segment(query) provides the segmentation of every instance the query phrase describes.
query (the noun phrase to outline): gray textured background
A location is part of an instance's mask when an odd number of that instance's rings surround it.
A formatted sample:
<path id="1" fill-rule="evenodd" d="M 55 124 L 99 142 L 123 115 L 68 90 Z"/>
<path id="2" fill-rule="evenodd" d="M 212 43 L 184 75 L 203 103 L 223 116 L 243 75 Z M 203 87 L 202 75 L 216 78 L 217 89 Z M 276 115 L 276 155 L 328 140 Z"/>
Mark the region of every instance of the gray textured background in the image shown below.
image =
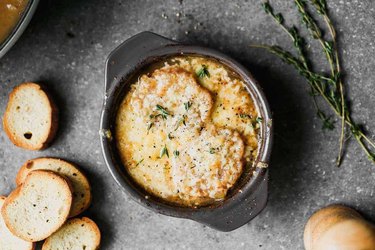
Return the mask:
<path id="1" fill-rule="evenodd" d="M 98 222 L 103 234 L 102 249 L 303 249 L 302 237 L 304 224 L 314 210 L 331 203 L 345 203 L 358 209 L 368 218 L 375 219 L 374 193 L 375 166 L 367 160 L 357 144 L 353 142 L 348 143 L 347 152 L 342 168 L 338 169 L 333 164 L 338 145 L 338 130 L 331 132 L 322 132 L 304 81 L 291 67 L 287 66 L 264 51 L 248 48 L 249 43 L 277 43 L 290 49 L 290 42 L 261 10 L 260 1 L 192 0 L 170 0 L 166 1 L 144 0 L 135 1 L 66 0 L 62 1 L 42 0 L 40 5 L 30 25 L 22 37 L 6 56 L 0 59 L 0 115 L 4 112 L 8 94 L 14 86 L 24 81 L 45 82 L 51 89 L 61 110 L 60 129 L 56 139 L 50 148 L 41 152 L 30 152 L 17 148 L 11 144 L 1 129 L 0 136 L 0 194 L 7 194 L 15 187 L 14 178 L 18 168 L 28 159 L 40 156 L 61 157 L 80 164 L 87 173 L 93 185 L 94 200 L 87 214 Z M 153 213 L 138 205 L 121 192 L 110 175 L 102 159 L 98 136 L 99 118 L 103 95 L 104 63 L 108 54 L 123 41 L 135 34 L 147 29 L 171 38 L 190 43 L 204 45 L 224 51 L 240 61 L 250 69 L 263 86 L 273 110 L 275 129 L 275 141 L 270 172 L 270 196 L 266 209 L 250 223 L 235 231 L 228 233 L 218 232 L 191 221 L 172 218 Z M 334 21 L 339 31 L 346 80 L 357 120 L 364 122 L 369 130 L 375 131 L 374 86 L 373 78 L 374 64 L 375 2 L 370 0 L 337 1 L 329 1 Z M 288 13 L 287 22 L 299 22 L 297 13 L 291 1 L 273 1 L 276 7 Z M 326 68 L 326 64 L 320 62 L 319 67 Z"/>

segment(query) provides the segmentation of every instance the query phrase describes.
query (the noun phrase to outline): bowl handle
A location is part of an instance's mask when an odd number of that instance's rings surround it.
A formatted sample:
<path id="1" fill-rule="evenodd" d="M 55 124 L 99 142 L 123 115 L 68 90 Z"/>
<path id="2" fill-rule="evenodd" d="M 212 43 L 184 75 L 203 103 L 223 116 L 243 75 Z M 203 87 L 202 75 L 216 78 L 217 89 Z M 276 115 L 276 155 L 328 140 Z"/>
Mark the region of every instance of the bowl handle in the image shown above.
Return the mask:
<path id="1" fill-rule="evenodd" d="M 132 37 L 124 42 L 113 51 L 108 57 L 106 62 L 105 83 L 105 91 L 107 94 L 117 81 L 118 83 L 118 78 L 124 75 L 124 72 L 131 72 L 134 67 L 138 65 L 140 60 L 143 58 L 147 58 L 150 53 L 154 50 L 164 46 L 177 45 L 178 43 L 174 41 L 161 36 L 151 32 L 146 31 L 138 34 Z"/>
<path id="2" fill-rule="evenodd" d="M 268 171 L 266 171 L 264 175 L 259 184 L 257 185 L 255 190 L 247 191 L 243 193 L 231 198 L 230 204 L 225 204 L 221 207 L 216 208 L 211 210 L 207 210 L 201 213 L 193 214 L 190 219 L 197 221 L 217 230 L 227 232 L 234 230 L 246 224 L 260 213 L 265 207 L 267 202 L 268 196 Z"/>

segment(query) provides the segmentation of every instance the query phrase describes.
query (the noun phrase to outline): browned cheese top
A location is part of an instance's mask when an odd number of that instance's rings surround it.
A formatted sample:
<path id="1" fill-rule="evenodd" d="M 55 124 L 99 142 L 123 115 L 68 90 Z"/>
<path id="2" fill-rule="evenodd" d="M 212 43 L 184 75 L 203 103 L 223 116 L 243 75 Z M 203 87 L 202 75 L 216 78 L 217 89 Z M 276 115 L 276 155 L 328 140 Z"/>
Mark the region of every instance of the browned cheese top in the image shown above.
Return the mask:
<path id="1" fill-rule="evenodd" d="M 193 206 L 205 205 L 220 200 L 224 199 L 229 189 L 233 187 L 243 171 L 245 164 L 252 165 L 257 153 L 258 145 L 259 119 L 256 107 L 242 80 L 227 67 L 215 60 L 202 57 L 185 56 L 167 59 L 163 65 L 140 76 L 133 84 L 121 104 L 117 114 L 115 134 L 118 149 L 123 163 L 131 177 L 148 192 L 165 200 L 182 205 Z"/>

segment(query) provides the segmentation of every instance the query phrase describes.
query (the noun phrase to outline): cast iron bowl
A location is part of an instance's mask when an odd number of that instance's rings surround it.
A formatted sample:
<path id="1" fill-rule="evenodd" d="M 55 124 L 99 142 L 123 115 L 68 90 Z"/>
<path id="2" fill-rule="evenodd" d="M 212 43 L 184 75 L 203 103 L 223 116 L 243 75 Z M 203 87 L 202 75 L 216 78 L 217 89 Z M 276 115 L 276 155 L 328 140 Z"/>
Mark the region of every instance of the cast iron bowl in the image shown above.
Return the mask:
<path id="1" fill-rule="evenodd" d="M 101 143 L 104 159 L 114 179 L 129 196 L 141 205 L 159 213 L 170 216 L 190 219 L 222 231 L 231 231 L 245 224 L 261 212 L 267 203 L 268 177 L 268 165 L 272 141 L 272 122 L 269 107 L 262 91 L 250 73 L 239 63 L 222 53 L 209 48 L 181 44 L 150 32 L 144 32 L 134 36 L 123 43 L 110 54 L 106 62 L 105 81 L 105 96 L 100 125 Z M 144 67 L 169 56 L 182 55 L 198 55 L 215 59 L 236 72 L 245 82 L 248 90 L 257 106 L 259 114 L 263 119 L 261 126 L 259 152 L 255 163 L 258 167 L 256 169 L 244 171 L 240 179 L 224 200 L 208 206 L 194 208 L 180 206 L 166 202 L 148 193 L 134 182 L 125 169 L 119 157 L 116 145 L 116 138 L 112 136 L 114 132 L 115 119 L 119 105 L 129 89 L 130 81 Z"/>
<path id="2" fill-rule="evenodd" d="M 26 28 L 30 21 L 36 9 L 39 2 L 39 0 L 29 0 L 29 1 L 17 24 L 7 38 L 1 43 L 0 44 L 0 58 L 6 54 L 9 49 L 13 46 L 22 34 Z"/>

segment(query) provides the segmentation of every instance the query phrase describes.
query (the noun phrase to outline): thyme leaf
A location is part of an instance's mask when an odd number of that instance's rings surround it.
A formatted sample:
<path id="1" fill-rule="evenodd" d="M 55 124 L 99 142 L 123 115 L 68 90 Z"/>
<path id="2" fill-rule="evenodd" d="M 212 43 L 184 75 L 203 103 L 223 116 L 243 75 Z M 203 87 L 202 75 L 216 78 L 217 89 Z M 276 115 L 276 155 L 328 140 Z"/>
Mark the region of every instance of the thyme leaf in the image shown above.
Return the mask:
<path id="1" fill-rule="evenodd" d="M 156 109 L 166 115 L 170 115 L 168 111 L 163 107 L 161 105 L 157 104 L 156 107 Z"/>
<path id="2" fill-rule="evenodd" d="M 323 130 L 327 129 L 328 130 L 333 130 L 335 128 L 334 125 L 334 121 L 331 120 L 332 117 L 331 116 L 327 117 L 327 116 L 323 111 L 319 110 L 318 109 L 317 116 L 323 121 L 322 128 Z"/>
<path id="3" fill-rule="evenodd" d="M 172 140 L 174 137 L 174 135 L 173 137 L 171 133 L 168 133 L 168 139 Z"/>
<path id="4" fill-rule="evenodd" d="M 258 117 L 254 120 L 258 123 L 260 123 L 264 120 L 263 119 L 262 117 Z"/>
<path id="5" fill-rule="evenodd" d="M 141 159 L 138 163 L 137 161 L 136 167 L 140 165 L 144 160 L 145 159 Z"/>
<path id="6" fill-rule="evenodd" d="M 174 154 L 175 157 L 178 157 L 180 153 L 179 152 L 178 150 L 174 150 L 173 154 Z"/>
<path id="7" fill-rule="evenodd" d="M 211 154 L 215 154 L 216 153 L 216 149 L 212 147 L 209 149 L 209 153 Z"/>
<path id="8" fill-rule="evenodd" d="M 160 154 L 160 158 L 162 158 L 165 154 L 169 159 L 169 153 L 167 148 L 165 144 L 164 147 L 161 149 Z"/>
<path id="9" fill-rule="evenodd" d="M 168 118 L 166 117 L 171 115 L 167 109 L 162 106 L 158 104 L 156 106 L 156 110 L 160 112 L 160 113 L 154 116 L 155 118 L 159 116 L 160 116 L 165 120 Z"/>
<path id="10" fill-rule="evenodd" d="M 197 72 L 197 76 L 202 79 L 202 78 L 206 77 L 210 77 L 210 73 L 209 73 L 207 65 L 202 65 L 202 66 Z"/>
<path id="11" fill-rule="evenodd" d="M 154 123 L 155 122 L 150 122 L 147 128 L 148 133 L 152 127 L 153 127 Z"/>
<path id="12" fill-rule="evenodd" d="M 187 116 L 185 115 L 183 115 L 182 118 L 180 118 L 177 122 L 176 126 L 174 130 L 175 131 L 178 129 L 181 124 L 184 124 L 182 125 L 186 126 L 186 120 Z"/>
<path id="13" fill-rule="evenodd" d="M 193 104 L 189 101 L 185 103 L 184 104 L 185 110 L 188 111 L 192 105 Z"/>
<path id="14" fill-rule="evenodd" d="M 240 118 L 245 119 L 246 118 L 251 119 L 252 118 L 251 115 L 247 114 L 239 114 Z"/>

